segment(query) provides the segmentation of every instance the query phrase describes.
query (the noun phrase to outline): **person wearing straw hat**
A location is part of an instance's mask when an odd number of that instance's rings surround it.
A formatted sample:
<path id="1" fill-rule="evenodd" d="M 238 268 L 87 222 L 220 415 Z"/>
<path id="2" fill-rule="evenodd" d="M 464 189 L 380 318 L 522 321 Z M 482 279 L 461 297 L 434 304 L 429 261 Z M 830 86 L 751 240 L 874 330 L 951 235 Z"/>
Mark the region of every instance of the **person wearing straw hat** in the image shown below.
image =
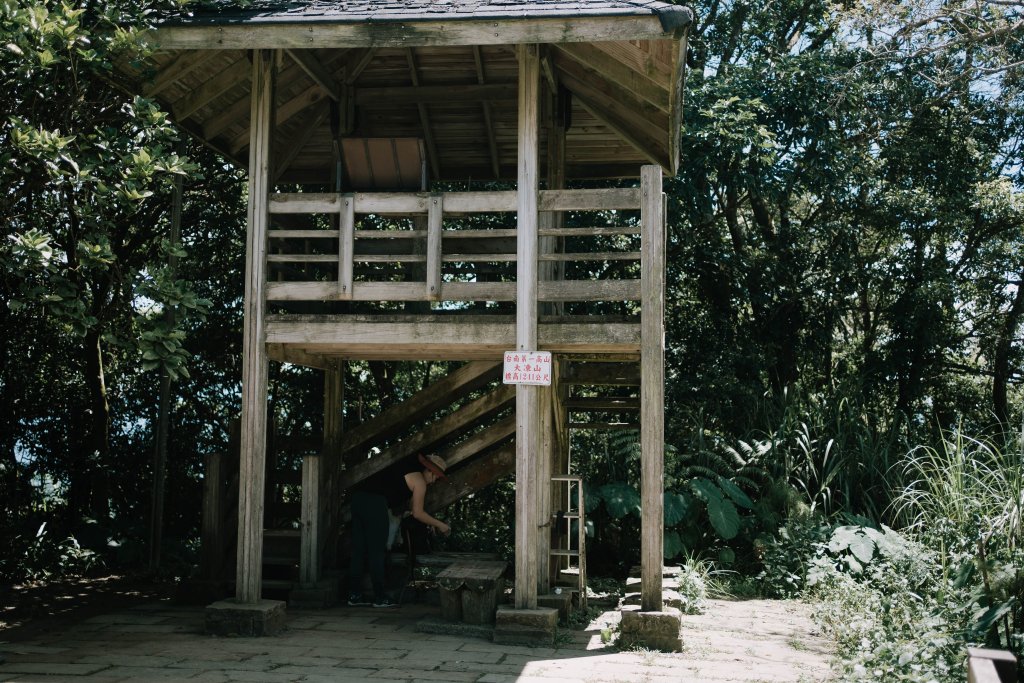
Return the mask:
<path id="1" fill-rule="evenodd" d="M 424 501 L 427 487 L 445 478 L 447 466 L 443 458 L 435 454 L 421 455 L 410 457 L 372 476 L 354 488 L 351 499 L 351 556 L 349 576 L 350 596 L 347 604 L 357 606 L 390 607 L 394 605 L 384 592 L 386 573 L 385 560 L 390 521 L 389 510 L 410 508 L 413 518 L 447 536 L 451 526 L 424 511 Z M 364 564 L 368 564 L 370 577 L 374 595 L 372 601 L 367 601 L 359 590 L 362 583 Z"/>

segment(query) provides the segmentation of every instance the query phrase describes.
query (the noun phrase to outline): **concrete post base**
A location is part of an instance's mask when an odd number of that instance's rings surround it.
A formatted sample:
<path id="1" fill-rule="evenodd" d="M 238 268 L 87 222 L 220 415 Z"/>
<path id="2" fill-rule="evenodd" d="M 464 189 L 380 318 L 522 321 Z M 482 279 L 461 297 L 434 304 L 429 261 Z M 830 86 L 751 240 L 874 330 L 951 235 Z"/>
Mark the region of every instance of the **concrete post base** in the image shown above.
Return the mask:
<path id="1" fill-rule="evenodd" d="M 205 611 L 205 631 L 208 635 L 271 636 L 279 633 L 284 629 L 286 613 L 286 602 L 274 600 L 261 600 L 256 603 L 240 603 L 233 599 L 227 599 L 208 605 Z"/>
<path id="2" fill-rule="evenodd" d="M 553 647 L 555 638 L 559 610 L 552 608 L 522 609 L 515 609 L 504 606 L 499 606 L 496 614 L 493 641 L 499 644 Z"/>
<path id="3" fill-rule="evenodd" d="M 553 593 L 545 595 L 538 595 L 538 607 L 555 608 L 558 612 L 558 618 L 561 623 L 567 623 L 569 618 L 573 611 L 573 599 L 574 591 L 570 589 L 563 589 L 560 594 Z"/>
<path id="4" fill-rule="evenodd" d="M 668 652 L 682 652 L 681 619 L 679 611 L 672 608 L 666 608 L 660 612 L 644 612 L 637 610 L 623 610 L 620 626 L 619 646 L 623 648 L 640 647 Z"/>

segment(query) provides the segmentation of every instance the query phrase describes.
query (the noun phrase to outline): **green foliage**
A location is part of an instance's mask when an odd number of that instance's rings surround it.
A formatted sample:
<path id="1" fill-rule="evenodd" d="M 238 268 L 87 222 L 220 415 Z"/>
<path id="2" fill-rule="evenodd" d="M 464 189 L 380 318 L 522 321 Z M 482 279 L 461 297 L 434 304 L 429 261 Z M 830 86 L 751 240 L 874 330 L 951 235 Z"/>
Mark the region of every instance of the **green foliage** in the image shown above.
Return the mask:
<path id="1" fill-rule="evenodd" d="M 38 528 L 33 535 L 16 535 L 10 542 L 9 549 L 0 560 L 0 584 L 9 585 L 25 582 L 83 575 L 103 566 L 103 562 L 99 554 L 81 546 L 75 537 L 56 538 L 49 533 L 45 521 Z"/>

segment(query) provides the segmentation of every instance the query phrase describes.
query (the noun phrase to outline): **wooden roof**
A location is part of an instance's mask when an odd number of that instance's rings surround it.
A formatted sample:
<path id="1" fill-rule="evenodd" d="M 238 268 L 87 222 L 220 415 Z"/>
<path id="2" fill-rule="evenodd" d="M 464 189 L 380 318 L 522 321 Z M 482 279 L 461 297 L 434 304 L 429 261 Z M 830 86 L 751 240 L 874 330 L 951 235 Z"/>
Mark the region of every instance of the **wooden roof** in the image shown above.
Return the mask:
<path id="1" fill-rule="evenodd" d="M 686 29 L 693 17 L 687 8 L 653 0 L 368 0 L 271 2 L 257 0 L 246 9 L 206 11 L 185 17 L 167 17 L 151 32 L 157 50 L 145 64 L 125 63 L 120 67 L 132 90 L 157 99 L 184 128 L 244 168 L 248 157 L 251 64 L 249 49 L 282 49 L 277 82 L 276 181 L 328 184 L 342 150 L 356 139 L 420 141 L 428 178 L 444 180 L 508 180 L 516 177 L 516 115 L 517 79 L 516 43 L 542 44 L 545 83 L 551 96 L 545 110 L 566 120 L 566 176 L 572 178 L 637 176 L 641 164 L 658 163 L 671 175 L 677 169 Z M 392 165 L 409 167 L 408 156 Z"/>

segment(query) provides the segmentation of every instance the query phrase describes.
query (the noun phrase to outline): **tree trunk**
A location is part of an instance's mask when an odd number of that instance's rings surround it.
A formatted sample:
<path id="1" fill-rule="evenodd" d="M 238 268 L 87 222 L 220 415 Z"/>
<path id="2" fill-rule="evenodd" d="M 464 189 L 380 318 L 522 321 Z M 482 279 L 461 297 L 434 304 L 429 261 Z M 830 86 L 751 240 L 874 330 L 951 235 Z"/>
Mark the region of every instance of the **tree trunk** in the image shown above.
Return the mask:
<path id="1" fill-rule="evenodd" d="M 1016 283 L 1016 293 L 998 337 L 996 343 L 993 365 L 993 382 L 992 389 L 994 413 L 999 421 L 1004 427 L 1008 425 L 1010 416 L 1007 395 L 1007 385 L 1011 374 L 1010 361 L 1012 343 L 1024 312 L 1024 278 Z"/>
<path id="2" fill-rule="evenodd" d="M 106 473 L 111 464 L 109 460 L 109 403 L 106 389 L 100 330 L 92 329 L 86 334 L 84 347 L 85 355 L 85 379 L 89 400 L 89 413 L 85 449 L 81 484 L 85 487 L 78 499 L 80 503 L 88 504 L 88 511 L 95 519 L 106 520 L 109 516 L 109 482 Z"/>

